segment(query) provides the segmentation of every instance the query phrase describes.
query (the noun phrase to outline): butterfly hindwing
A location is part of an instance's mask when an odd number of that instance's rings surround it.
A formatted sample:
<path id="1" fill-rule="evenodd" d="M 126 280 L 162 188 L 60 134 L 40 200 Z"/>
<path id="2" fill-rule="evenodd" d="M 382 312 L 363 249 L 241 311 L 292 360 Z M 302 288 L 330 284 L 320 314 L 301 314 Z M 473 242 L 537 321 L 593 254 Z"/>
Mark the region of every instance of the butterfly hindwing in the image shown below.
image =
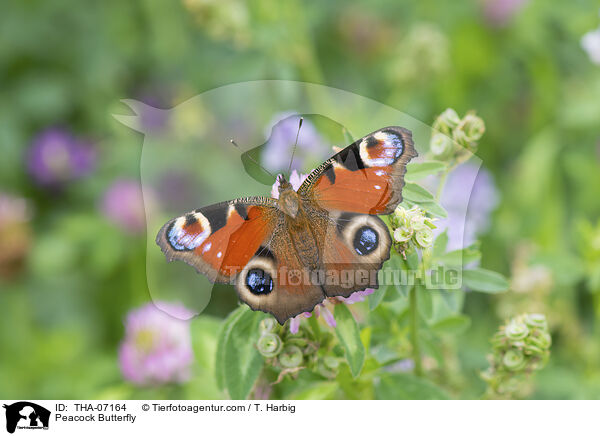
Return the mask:
<path id="1" fill-rule="evenodd" d="M 350 145 L 329 159 L 310 174 L 297 192 L 324 209 L 368 214 L 373 215 L 391 213 L 402 200 L 401 190 L 404 184 L 404 175 L 408 161 L 417 155 L 413 145 L 411 131 L 400 127 L 386 127 L 370 134 Z"/>
<path id="2" fill-rule="evenodd" d="M 246 303 L 254 310 L 259 310 L 271 313 L 281 325 L 288 319 L 304 312 L 309 312 L 325 298 L 324 290 L 319 284 L 311 280 L 310 272 L 303 263 L 294 248 L 290 233 L 285 223 L 285 218 L 282 214 L 279 224 L 273 231 L 271 238 L 259 249 L 254 257 L 250 260 L 237 277 L 235 288 L 240 299 Z"/>
<path id="3" fill-rule="evenodd" d="M 275 200 L 257 197 L 220 203 L 196 210 L 171 220 L 162 227 L 157 236 L 157 242 L 169 260 L 182 260 L 207 276 L 211 281 L 234 284 L 239 297 L 253 309 L 272 313 L 280 323 L 304 311 L 310 311 L 325 298 L 324 290 L 306 279 L 308 271 L 303 264 L 294 248 L 285 223 L 285 216 L 276 206 Z"/>
<path id="4" fill-rule="evenodd" d="M 313 218 L 315 235 L 319 245 L 321 263 L 319 268 L 322 272 L 323 279 L 322 283 L 323 291 L 327 297 L 341 296 L 346 297 L 355 292 L 370 288 L 378 289 L 378 279 L 377 274 L 384 262 L 390 258 L 391 239 L 386 225 L 379 217 L 371 215 L 334 211 L 330 211 L 326 219 L 319 222 Z"/>

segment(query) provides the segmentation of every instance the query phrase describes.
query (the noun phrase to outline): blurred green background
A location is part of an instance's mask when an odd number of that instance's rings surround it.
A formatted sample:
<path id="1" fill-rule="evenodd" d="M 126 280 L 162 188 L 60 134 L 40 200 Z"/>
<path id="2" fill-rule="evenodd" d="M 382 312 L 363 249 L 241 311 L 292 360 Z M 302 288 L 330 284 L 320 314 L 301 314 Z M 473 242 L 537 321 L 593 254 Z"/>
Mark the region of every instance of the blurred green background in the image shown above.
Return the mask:
<path id="1" fill-rule="evenodd" d="M 386 103 L 428 124 L 448 106 L 462 113 L 474 109 L 488 128 L 477 153 L 495 181 L 501 199 L 482 242 L 483 266 L 511 277 L 511 291 L 497 296 L 474 295 L 467 299 L 465 311 L 472 319 L 471 327 L 455 339 L 457 357 L 448 366 L 460 368 L 461 397 L 475 397 L 483 384 L 476 373 L 485 367 L 490 337 L 504 319 L 527 310 L 547 314 L 554 341 L 549 365 L 539 374 L 531 398 L 600 398 L 600 67 L 582 47 L 581 36 L 599 27 L 598 1 L 561 2 L 493 0 L 443 3 L 431 1 L 313 2 L 262 0 L 105 1 L 93 2 L 11 0 L 0 5 L 0 358 L 0 398 L 177 398 L 218 397 L 208 372 L 197 371 L 195 387 L 184 392 L 180 386 L 141 388 L 123 381 L 117 357 L 127 312 L 149 301 L 145 268 L 146 236 L 138 183 L 143 136 L 115 121 L 112 113 L 128 113 L 119 101 L 129 97 L 160 108 L 170 108 L 202 92 L 234 82 L 267 79 L 300 80 L 343 89 Z M 205 313 L 221 319 L 237 306 L 234 293 L 215 293 Z M 53 140 L 67 145 L 62 158 L 48 159 L 45 150 Z M 162 119 L 147 119 L 149 128 L 161 129 Z"/>

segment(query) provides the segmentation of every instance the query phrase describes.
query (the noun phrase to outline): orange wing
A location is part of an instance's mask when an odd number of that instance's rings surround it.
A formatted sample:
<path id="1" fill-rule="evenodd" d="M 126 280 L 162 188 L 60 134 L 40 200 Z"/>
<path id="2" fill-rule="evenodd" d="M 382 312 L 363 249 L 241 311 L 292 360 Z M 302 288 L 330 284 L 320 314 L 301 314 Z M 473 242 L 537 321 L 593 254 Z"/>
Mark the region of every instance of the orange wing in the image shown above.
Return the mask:
<path id="1" fill-rule="evenodd" d="M 350 145 L 335 155 L 311 173 L 298 191 L 304 197 L 314 201 L 323 209 L 369 214 L 374 215 L 391 213 L 402 200 L 401 192 L 404 185 L 404 177 L 407 162 L 417 155 L 413 145 L 411 132 L 401 127 L 386 127 L 370 134 Z"/>
<path id="2" fill-rule="evenodd" d="M 169 261 L 182 260 L 207 276 L 211 281 L 234 284 L 239 297 L 253 309 L 271 313 L 282 324 L 291 317 L 312 309 L 326 297 L 320 285 L 312 282 L 309 277 L 310 273 L 302 263 L 293 247 L 284 214 L 277 208 L 275 200 L 256 197 L 221 203 L 199 209 L 169 221 L 160 230 L 156 240 Z"/>
<path id="3" fill-rule="evenodd" d="M 276 222 L 278 212 L 274 200 L 261 197 L 254 197 L 220 203 L 196 210 L 171 220 L 164 225 L 158 233 L 156 241 L 169 261 L 182 260 L 204 274 L 212 281 L 227 283 L 232 281 L 234 276 L 245 266 L 272 232 Z"/>

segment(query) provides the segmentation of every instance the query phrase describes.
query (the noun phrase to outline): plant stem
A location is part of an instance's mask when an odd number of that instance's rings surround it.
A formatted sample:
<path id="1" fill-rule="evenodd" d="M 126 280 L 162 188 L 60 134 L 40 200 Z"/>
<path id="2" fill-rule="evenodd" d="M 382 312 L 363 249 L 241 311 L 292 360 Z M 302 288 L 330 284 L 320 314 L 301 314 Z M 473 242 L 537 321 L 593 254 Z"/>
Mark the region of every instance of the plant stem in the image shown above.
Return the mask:
<path id="1" fill-rule="evenodd" d="M 450 170 L 445 170 L 440 177 L 440 179 L 437 190 L 435 198 L 437 202 L 439 202 L 441 198 L 445 184 L 449 171 Z"/>
<path id="2" fill-rule="evenodd" d="M 414 370 L 415 375 L 420 376 L 423 374 L 419 341 L 418 336 L 418 318 L 417 295 L 417 286 L 412 286 L 409 296 L 410 310 L 410 325 L 411 341 L 413 350 Z"/>

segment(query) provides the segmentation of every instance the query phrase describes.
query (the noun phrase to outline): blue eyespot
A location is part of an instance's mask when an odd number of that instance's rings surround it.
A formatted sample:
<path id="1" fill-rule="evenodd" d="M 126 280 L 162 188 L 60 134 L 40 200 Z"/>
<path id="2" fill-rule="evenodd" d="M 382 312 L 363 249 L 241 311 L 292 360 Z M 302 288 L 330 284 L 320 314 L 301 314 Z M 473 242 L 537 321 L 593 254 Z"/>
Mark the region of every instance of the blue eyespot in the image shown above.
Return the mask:
<path id="1" fill-rule="evenodd" d="M 360 255 L 366 255 L 372 252 L 377 248 L 379 241 L 379 237 L 377 232 L 372 228 L 368 226 L 363 226 L 356 232 L 354 237 L 353 244 L 355 251 Z"/>
<path id="2" fill-rule="evenodd" d="M 273 289 L 273 282 L 272 278 L 270 274 L 261 269 L 250 269 L 246 277 L 246 285 L 250 292 L 256 295 L 266 295 L 270 293 Z"/>

